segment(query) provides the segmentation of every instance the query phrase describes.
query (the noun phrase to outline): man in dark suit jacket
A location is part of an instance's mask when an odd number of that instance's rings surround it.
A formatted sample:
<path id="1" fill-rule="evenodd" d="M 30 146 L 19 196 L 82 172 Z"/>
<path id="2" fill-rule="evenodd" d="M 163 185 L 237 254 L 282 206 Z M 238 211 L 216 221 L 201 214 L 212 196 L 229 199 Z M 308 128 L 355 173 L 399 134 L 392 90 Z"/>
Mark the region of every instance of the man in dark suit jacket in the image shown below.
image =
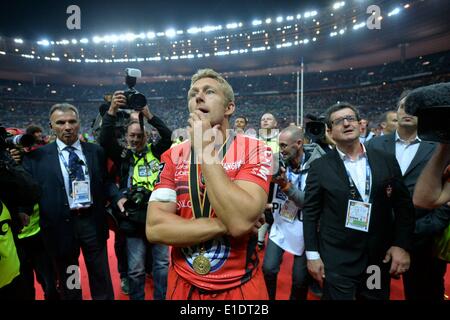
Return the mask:
<path id="1" fill-rule="evenodd" d="M 114 199 L 123 210 L 122 205 L 125 199 L 120 199 L 120 195 L 116 186 L 107 180 L 106 159 L 102 148 L 97 145 L 80 142 L 78 138 L 80 126 L 78 110 L 70 104 L 63 103 L 54 105 L 50 111 L 50 126 L 56 132 L 57 140 L 26 155 L 23 160 L 24 167 L 41 187 L 42 195 L 39 200 L 41 229 L 45 244 L 55 263 L 61 287 L 63 299 L 82 299 L 81 290 L 79 283 L 78 260 L 81 248 L 86 263 L 89 279 L 92 299 L 114 299 L 107 254 L 106 241 L 108 237 L 108 229 L 106 219 L 105 206 L 107 198 Z"/>
<path id="2" fill-rule="evenodd" d="M 399 275 L 409 268 L 409 251 L 414 226 L 413 205 L 408 191 L 402 180 L 400 169 L 393 157 L 381 152 L 366 151 L 364 147 L 359 141 L 359 114 L 351 104 L 341 103 L 328 108 L 326 115 L 327 131 L 336 143 L 336 149 L 312 163 L 306 183 L 305 202 L 303 211 L 304 233 L 308 269 L 314 278 L 323 284 L 323 299 L 389 299 L 390 287 L 390 274 Z"/>
<path id="3" fill-rule="evenodd" d="M 446 270 L 446 262 L 437 258 L 433 254 L 434 235 L 440 234 L 448 225 L 450 217 L 450 208 L 445 205 L 433 210 L 415 208 L 415 216 L 416 222 L 412 250 L 410 251 L 411 263 L 409 270 L 403 276 L 405 296 L 407 300 L 444 300 L 444 277 Z M 404 108 L 405 98 L 400 99 L 397 113 L 398 119 L 398 128 L 395 133 L 371 139 L 367 144 L 367 148 L 382 151 L 395 156 L 402 171 L 404 181 L 412 197 L 416 183 L 422 171 L 436 148 L 436 143 L 420 140 L 417 135 L 417 117 L 407 114 Z"/>

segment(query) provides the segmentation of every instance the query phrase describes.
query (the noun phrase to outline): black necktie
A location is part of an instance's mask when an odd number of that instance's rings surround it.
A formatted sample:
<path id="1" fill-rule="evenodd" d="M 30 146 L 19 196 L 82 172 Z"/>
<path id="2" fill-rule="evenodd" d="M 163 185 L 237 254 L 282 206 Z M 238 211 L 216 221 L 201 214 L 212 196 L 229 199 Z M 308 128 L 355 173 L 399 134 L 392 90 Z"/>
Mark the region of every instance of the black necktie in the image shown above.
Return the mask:
<path id="1" fill-rule="evenodd" d="M 83 171 L 82 166 L 83 161 L 81 160 L 75 152 L 75 148 L 71 146 L 69 146 L 64 149 L 69 152 L 69 180 L 70 178 L 69 185 L 69 192 L 71 195 L 72 191 L 72 182 L 75 181 L 80 181 L 84 180 L 84 175 Z"/>

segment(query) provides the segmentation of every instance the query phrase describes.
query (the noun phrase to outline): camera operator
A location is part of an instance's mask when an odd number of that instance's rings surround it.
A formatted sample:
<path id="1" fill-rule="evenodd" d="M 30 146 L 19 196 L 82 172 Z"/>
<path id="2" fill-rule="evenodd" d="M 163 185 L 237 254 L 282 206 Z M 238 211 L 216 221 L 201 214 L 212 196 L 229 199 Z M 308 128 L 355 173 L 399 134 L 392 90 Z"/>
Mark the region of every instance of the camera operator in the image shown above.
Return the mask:
<path id="1" fill-rule="evenodd" d="M 306 119 L 310 120 L 305 123 L 305 135 L 309 143 L 314 143 L 321 147 L 327 153 L 333 150 L 334 142 L 328 134 L 326 130 L 326 127 L 323 116 L 319 117 L 311 114 L 307 114 Z"/>
<path id="2" fill-rule="evenodd" d="M 129 200 L 125 203 L 125 209 L 119 223 L 119 228 L 125 232 L 127 245 L 128 265 L 129 294 L 131 300 L 143 300 L 145 296 L 145 258 L 148 245 L 145 234 L 145 222 L 148 199 L 156 181 L 158 174 L 161 154 L 171 147 L 171 132 L 160 118 L 153 115 L 149 110 L 147 105 L 139 110 L 147 122 L 157 129 L 161 137 L 158 143 L 147 144 L 147 134 L 138 121 L 131 120 L 126 129 L 126 141 L 128 149 L 120 146 L 114 133 L 118 109 L 127 107 L 127 99 L 123 91 L 116 91 L 113 96 L 110 108 L 104 116 L 99 141 L 115 164 L 118 169 L 120 177 L 119 187 Z M 151 247 L 153 259 L 154 291 L 154 300 L 164 299 L 167 285 L 168 247 L 164 245 L 153 244 Z"/>
<path id="3" fill-rule="evenodd" d="M 439 142 L 439 143 L 432 157 L 425 167 L 416 184 L 413 199 L 415 205 L 424 208 L 436 208 L 446 203 L 450 205 L 450 127 L 449 123 L 450 105 L 450 83 L 447 82 L 418 88 L 412 91 L 405 101 L 405 107 L 410 113 L 418 116 L 419 120 L 418 134 L 420 137 L 425 134 L 433 141 Z"/>
<path id="4" fill-rule="evenodd" d="M 25 282 L 23 277 L 20 273 L 20 263 L 15 244 L 17 232 L 20 227 L 20 220 L 17 213 L 20 206 L 32 206 L 38 199 L 40 192 L 38 185 L 32 180 L 31 176 L 12 159 L 5 147 L 6 144 L 3 136 L 0 139 L 0 300 L 12 300 L 23 299 L 23 291 L 25 287 Z"/>
<path id="5" fill-rule="evenodd" d="M 40 226 L 40 211 L 38 203 L 26 208 L 22 206 L 17 210 L 17 216 L 18 220 L 16 246 L 20 262 L 20 271 L 24 285 L 21 293 L 21 297 L 26 300 L 35 300 L 35 273 L 37 281 L 41 286 L 44 292 L 44 296 L 46 300 L 59 300 L 59 294 L 56 287 L 56 280 L 54 268 L 50 257 L 45 247 Z M 29 141 L 26 148 L 20 144 L 12 146 L 8 143 L 8 151 L 12 158 L 17 164 L 21 163 L 24 154 L 40 147 L 44 146 L 46 142 L 42 135 L 42 128 L 34 125 L 28 126 L 25 134 L 18 141 L 24 140 L 23 137 L 27 135 L 34 138 L 34 144 L 25 137 L 25 142 Z M 25 212 L 28 208 L 29 213 Z"/>
<path id="6" fill-rule="evenodd" d="M 304 251 L 303 226 L 301 210 L 303 206 L 305 183 L 310 164 L 325 153 L 317 144 L 303 144 L 303 133 L 301 129 L 295 126 L 291 126 L 281 131 L 279 138 L 280 157 L 287 166 L 279 168 L 279 172 L 273 178 L 274 185 L 273 210 L 273 222 L 269 235 L 269 239 L 263 264 L 264 276 L 270 299 L 274 300 L 276 296 L 277 277 L 284 252 L 287 251 L 294 255 L 294 262 L 292 272 L 293 279 L 290 296 L 290 300 L 306 300 L 308 289 L 309 279 Z"/>

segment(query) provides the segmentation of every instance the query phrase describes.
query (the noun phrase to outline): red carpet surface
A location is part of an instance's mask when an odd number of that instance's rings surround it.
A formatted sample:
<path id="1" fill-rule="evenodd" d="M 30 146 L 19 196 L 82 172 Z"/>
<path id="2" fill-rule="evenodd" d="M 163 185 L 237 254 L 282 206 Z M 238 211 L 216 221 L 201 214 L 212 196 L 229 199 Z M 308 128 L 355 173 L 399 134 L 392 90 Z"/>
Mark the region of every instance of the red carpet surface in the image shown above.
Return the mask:
<path id="1" fill-rule="evenodd" d="M 293 258 L 291 254 L 285 253 L 278 278 L 277 295 L 277 300 L 285 300 L 289 299 Z M 117 262 L 114 250 L 114 233 L 111 231 L 108 243 L 108 253 L 114 290 L 116 300 L 128 300 L 128 296 L 122 293 L 120 287 L 120 279 L 117 267 Z M 80 255 L 80 266 L 81 284 L 83 292 L 83 299 L 90 300 L 89 286 L 88 279 L 84 262 L 82 255 Z M 403 286 L 402 281 L 393 279 L 391 283 L 391 300 L 404 300 Z M 146 283 L 146 300 L 151 300 L 153 296 L 153 285 L 151 277 L 148 277 Z M 446 294 L 447 298 L 450 293 L 450 271 L 448 266 L 445 281 Z M 36 300 L 43 300 L 43 291 L 39 284 L 36 281 Z M 309 293 L 308 300 L 316 300 L 319 299 L 310 293 Z M 259 254 L 262 262 L 264 251 Z"/>

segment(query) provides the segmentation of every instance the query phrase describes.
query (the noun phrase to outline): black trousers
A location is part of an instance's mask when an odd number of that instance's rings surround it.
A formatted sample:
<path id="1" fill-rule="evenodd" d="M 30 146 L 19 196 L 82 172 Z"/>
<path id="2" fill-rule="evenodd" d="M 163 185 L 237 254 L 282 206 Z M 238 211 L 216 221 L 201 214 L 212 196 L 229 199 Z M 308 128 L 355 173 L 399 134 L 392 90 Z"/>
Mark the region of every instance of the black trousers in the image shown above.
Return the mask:
<path id="1" fill-rule="evenodd" d="M 382 263 L 377 265 L 379 268 L 379 273 L 372 270 L 364 272 L 363 274 L 354 277 L 341 275 L 325 269 L 325 277 L 323 287 L 323 291 L 322 300 L 389 300 L 390 294 L 390 273 L 389 275 L 390 262 L 387 264 Z"/>
<path id="2" fill-rule="evenodd" d="M 35 235 L 25 238 L 17 240 L 16 245 L 20 260 L 20 272 L 24 279 L 25 285 L 25 289 L 23 292 L 23 298 L 27 300 L 35 300 L 35 290 L 34 271 L 36 274 L 36 278 L 39 284 L 42 286 L 46 300 L 59 300 L 59 294 L 57 290 L 56 277 L 55 269 L 48 253 L 45 248 L 40 232 Z"/>
<path id="3" fill-rule="evenodd" d="M 94 218 L 92 214 L 85 214 L 87 215 L 74 216 L 74 231 L 79 244 L 72 252 L 68 252 L 64 257 L 56 257 L 55 261 L 60 282 L 60 287 L 63 300 L 82 300 L 81 282 L 81 278 L 78 260 L 81 248 L 85 260 L 88 276 L 91 295 L 93 300 L 114 300 L 114 295 L 109 266 L 107 252 L 107 246 L 106 241 L 100 241 L 98 238 Z"/>
<path id="4" fill-rule="evenodd" d="M 269 238 L 263 263 L 263 269 L 264 277 L 270 301 L 271 300 L 276 300 L 277 279 L 281 263 L 285 251 L 272 241 Z M 302 256 L 298 256 L 294 255 L 294 259 L 292 273 L 292 283 L 290 296 L 290 300 L 306 300 L 307 298 L 308 289 L 311 279 L 307 269 L 306 257 L 304 253 Z"/>
<path id="5" fill-rule="evenodd" d="M 444 300 L 444 278 L 447 266 L 447 262 L 437 258 L 433 255 L 431 245 L 430 247 L 413 250 L 411 253 L 411 262 L 409 270 L 403 276 L 403 281 L 406 300 L 432 300 L 437 301 Z"/>

